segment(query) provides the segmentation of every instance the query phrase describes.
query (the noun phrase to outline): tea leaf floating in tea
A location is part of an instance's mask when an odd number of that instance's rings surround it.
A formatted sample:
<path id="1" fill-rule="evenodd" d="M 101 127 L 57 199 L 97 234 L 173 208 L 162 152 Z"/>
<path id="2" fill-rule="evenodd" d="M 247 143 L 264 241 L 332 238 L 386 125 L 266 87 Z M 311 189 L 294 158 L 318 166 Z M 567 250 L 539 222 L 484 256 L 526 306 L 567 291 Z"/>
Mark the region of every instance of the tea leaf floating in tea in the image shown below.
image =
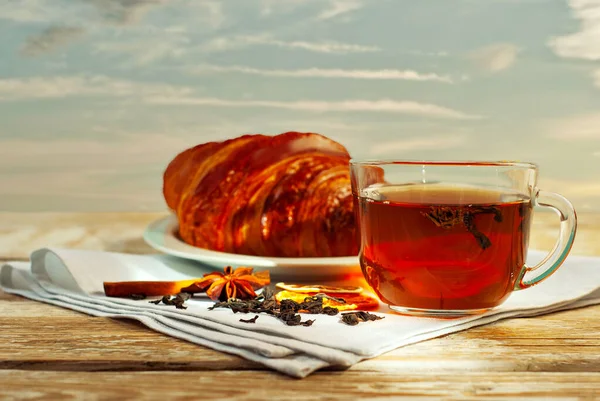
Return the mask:
<path id="1" fill-rule="evenodd" d="M 490 239 L 476 228 L 474 221 L 474 216 L 478 214 L 494 214 L 494 221 L 499 222 L 503 222 L 503 217 L 501 212 L 497 207 L 491 206 L 431 206 L 429 212 L 422 214 L 428 218 L 437 226 L 448 230 L 458 224 L 464 225 L 467 230 L 474 236 L 481 248 L 485 250 L 492 245 Z"/>
<path id="2" fill-rule="evenodd" d="M 519 216 L 521 217 L 521 221 L 518 227 L 519 232 L 523 232 L 527 226 L 528 228 L 530 223 L 531 213 L 529 213 L 530 209 L 532 206 L 531 202 L 523 202 L 519 208 L 518 210 L 519 212 Z"/>
<path id="3" fill-rule="evenodd" d="M 240 322 L 247 323 L 256 323 L 256 321 L 259 317 L 259 315 L 255 315 L 253 318 L 249 319 L 239 319 Z"/>
<path id="4" fill-rule="evenodd" d="M 470 213 L 465 213 L 463 220 L 465 226 L 470 233 L 474 236 L 478 243 L 481 248 L 485 250 L 491 246 L 491 240 L 484 234 L 477 229 L 473 220 L 473 215 Z"/>
<path id="5" fill-rule="evenodd" d="M 362 311 L 352 312 L 342 313 L 342 321 L 347 324 L 352 326 L 356 325 L 361 322 L 374 321 L 383 319 L 384 317 L 372 314 L 368 312 Z"/>

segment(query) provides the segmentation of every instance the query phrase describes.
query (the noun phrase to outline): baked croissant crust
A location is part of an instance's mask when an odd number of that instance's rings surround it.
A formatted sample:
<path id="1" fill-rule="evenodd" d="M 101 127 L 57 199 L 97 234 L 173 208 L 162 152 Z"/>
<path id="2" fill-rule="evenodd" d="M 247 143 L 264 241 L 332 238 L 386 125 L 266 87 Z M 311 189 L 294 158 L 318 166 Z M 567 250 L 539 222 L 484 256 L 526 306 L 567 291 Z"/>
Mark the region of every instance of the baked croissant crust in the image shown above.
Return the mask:
<path id="1" fill-rule="evenodd" d="M 164 172 L 163 192 L 167 205 L 177 214 L 180 239 L 191 245 L 217 251 L 250 255 L 285 257 L 328 257 L 356 255 L 358 251 L 348 164 L 350 157 L 346 149 L 340 144 L 319 134 L 288 132 L 276 136 L 246 135 L 226 141 L 205 143 L 183 151 L 172 160 Z"/>

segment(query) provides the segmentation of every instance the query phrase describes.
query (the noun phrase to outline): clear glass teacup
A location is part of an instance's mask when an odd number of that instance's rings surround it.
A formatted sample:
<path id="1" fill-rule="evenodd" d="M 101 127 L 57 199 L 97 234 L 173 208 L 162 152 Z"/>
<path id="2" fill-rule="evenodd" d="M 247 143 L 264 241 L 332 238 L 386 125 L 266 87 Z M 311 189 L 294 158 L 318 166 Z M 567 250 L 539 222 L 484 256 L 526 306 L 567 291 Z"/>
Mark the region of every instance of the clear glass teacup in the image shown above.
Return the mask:
<path id="1" fill-rule="evenodd" d="M 415 315 L 446 317 L 481 313 L 499 305 L 514 291 L 528 288 L 547 278 L 563 263 L 573 244 L 577 225 L 576 213 L 571 203 L 561 195 L 540 190 L 536 187 L 538 167 L 532 163 L 509 162 L 373 161 L 350 160 L 351 176 L 360 246 L 359 258 L 364 277 L 382 301 L 398 312 Z M 560 216 L 561 226 L 558 240 L 549 255 L 535 267 L 525 265 L 533 207 L 553 208 Z"/>

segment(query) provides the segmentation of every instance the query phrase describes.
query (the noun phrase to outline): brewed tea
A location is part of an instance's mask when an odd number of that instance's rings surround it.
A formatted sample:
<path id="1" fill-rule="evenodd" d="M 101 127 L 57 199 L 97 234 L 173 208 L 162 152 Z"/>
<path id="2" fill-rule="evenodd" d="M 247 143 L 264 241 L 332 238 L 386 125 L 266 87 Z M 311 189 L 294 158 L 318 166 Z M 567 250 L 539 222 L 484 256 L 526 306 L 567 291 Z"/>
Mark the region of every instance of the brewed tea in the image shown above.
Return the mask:
<path id="1" fill-rule="evenodd" d="M 528 197 L 515 193 L 463 186 L 445 186 L 438 184 L 416 184 L 396 186 L 382 186 L 363 190 L 362 196 L 355 196 L 357 220 L 360 225 L 361 265 L 366 279 L 383 301 L 399 307 L 434 310 L 470 310 L 487 309 L 502 303 L 512 290 L 525 261 L 529 237 L 529 220 L 532 213 L 531 203 Z"/>

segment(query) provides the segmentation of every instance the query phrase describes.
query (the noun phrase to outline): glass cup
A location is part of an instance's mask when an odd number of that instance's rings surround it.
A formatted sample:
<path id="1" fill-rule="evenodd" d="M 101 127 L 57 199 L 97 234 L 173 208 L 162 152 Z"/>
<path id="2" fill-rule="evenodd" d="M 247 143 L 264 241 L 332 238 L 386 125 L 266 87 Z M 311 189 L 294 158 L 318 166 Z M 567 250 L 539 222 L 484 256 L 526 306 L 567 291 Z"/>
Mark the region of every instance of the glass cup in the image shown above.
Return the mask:
<path id="1" fill-rule="evenodd" d="M 394 310 L 406 314 L 426 316 L 450 317 L 481 313 L 499 305 L 514 291 L 526 289 L 546 279 L 563 263 L 573 244 L 577 225 L 576 213 L 571 203 L 561 195 L 540 190 L 536 187 L 538 170 L 535 164 L 510 162 L 357 161 L 350 160 L 351 176 L 360 247 L 359 257 L 363 275 L 376 294 Z M 544 207 L 558 212 L 561 221 L 559 237 L 553 249 L 541 263 L 532 267 L 525 265 L 533 207 Z"/>

